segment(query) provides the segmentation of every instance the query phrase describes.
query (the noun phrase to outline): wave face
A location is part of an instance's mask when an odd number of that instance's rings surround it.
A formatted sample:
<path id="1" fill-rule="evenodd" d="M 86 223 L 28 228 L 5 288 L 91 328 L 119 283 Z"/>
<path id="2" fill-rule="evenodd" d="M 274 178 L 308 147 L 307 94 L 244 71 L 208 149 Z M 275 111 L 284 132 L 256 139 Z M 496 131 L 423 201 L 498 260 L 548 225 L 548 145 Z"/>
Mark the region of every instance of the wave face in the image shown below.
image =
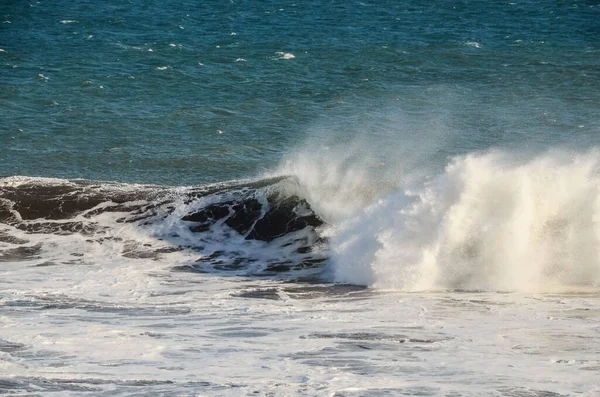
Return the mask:
<path id="1" fill-rule="evenodd" d="M 594 151 L 583 154 L 551 153 L 524 158 L 505 152 L 492 152 L 455 157 L 442 173 L 416 186 L 409 187 L 378 200 L 352 219 L 345 221 L 328 231 L 331 241 L 331 276 L 334 281 L 369 285 L 380 288 L 402 289 L 410 291 L 447 289 L 513 291 L 547 291 L 572 290 L 600 286 L 600 152 Z"/>
<path id="2" fill-rule="evenodd" d="M 322 268 L 325 261 L 322 240 L 315 230 L 324 223 L 311 209 L 306 201 L 294 194 L 295 182 L 293 178 L 280 178 L 192 187 L 169 188 L 165 187 L 17 177 L 0 179 L 0 261 L 15 261 L 34 262 L 34 266 L 49 266 L 57 264 L 71 264 L 86 259 L 96 261 L 106 258 L 118 260 L 167 260 L 175 271 L 204 272 L 224 272 L 232 274 L 271 276 L 287 272 L 300 271 L 299 275 L 307 275 Z"/>

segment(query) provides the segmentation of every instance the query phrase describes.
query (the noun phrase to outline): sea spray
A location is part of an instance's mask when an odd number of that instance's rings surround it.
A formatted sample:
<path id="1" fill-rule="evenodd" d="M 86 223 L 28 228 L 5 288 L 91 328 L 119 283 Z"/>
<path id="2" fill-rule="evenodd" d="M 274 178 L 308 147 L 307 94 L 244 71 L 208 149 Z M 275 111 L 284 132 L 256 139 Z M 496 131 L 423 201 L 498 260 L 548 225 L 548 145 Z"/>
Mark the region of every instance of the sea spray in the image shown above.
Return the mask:
<path id="1" fill-rule="evenodd" d="M 446 111 L 415 113 L 397 106 L 388 105 L 343 119 L 335 116 L 332 120 L 320 120 L 309 128 L 309 137 L 303 145 L 290 153 L 275 172 L 266 174 L 266 178 L 281 175 L 295 176 L 298 182 L 296 194 L 307 199 L 315 211 L 331 225 L 354 217 L 360 211 L 380 198 L 398 191 L 443 167 L 444 155 L 439 155 L 454 145 L 453 140 L 462 132 L 452 128 L 450 118 Z M 437 91 L 440 108 L 448 107 L 456 97 L 442 91 Z"/>
<path id="2" fill-rule="evenodd" d="M 508 152 L 499 151 L 473 154 L 453 158 L 441 174 L 411 188 L 405 188 L 381 198 L 358 212 L 354 218 L 332 226 L 327 232 L 331 240 L 330 272 L 333 281 L 412 291 L 447 289 L 518 291 L 553 291 L 597 286 L 600 282 L 600 175 L 600 152 L 593 150 L 586 153 L 572 154 L 554 151 L 524 159 Z"/>

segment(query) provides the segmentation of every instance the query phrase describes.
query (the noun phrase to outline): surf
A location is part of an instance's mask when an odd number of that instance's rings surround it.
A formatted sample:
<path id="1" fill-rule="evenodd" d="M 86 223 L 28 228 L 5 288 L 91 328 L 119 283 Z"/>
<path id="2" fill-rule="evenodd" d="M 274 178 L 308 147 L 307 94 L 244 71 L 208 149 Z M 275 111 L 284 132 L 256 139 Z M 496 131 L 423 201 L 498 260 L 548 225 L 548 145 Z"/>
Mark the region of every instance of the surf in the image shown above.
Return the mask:
<path id="1" fill-rule="evenodd" d="M 172 271 L 299 279 L 310 277 L 315 280 L 405 291 L 436 291 L 443 290 L 549 292 L 596 290 L 600 284 L 600 150 L 577 151 L 556 149 L 531 155 L 507 150 L 493 150 L 450 157 L 441 170 L 413 168 L 377 168 L 349 150 L 296 153 L 275 172 L 256 179 L 197 186 L 178 187 L 22 177 L 0 179 L 0 221 L 2 225 L 2 258 L 35 263 L 72 263 L 72 256 L 87 255 L 98 258 L 98 250 L 109 250 L 105 255 L 130 260 L 160 260 L 168 263 Z M 78 235 L 86 242 L 65 255 L 60 253 L 65 236 Z"/>
<path id="2" fill-rule="evenodd" d="M 331 226 L 325 233 L 330 240 L 329 275 L 332 281 L 368 285 L 375 288 L 411 291 L 452 290 L 547 292 L 596 288 L 600 285 L 600 152 L 594 149 L 586 152 L 551 151 L 530 156 L 498 150 L 453 157 L 441 172 L 427 177 L 416 183 L 408 184 L 393 193 L 385 193 L 351 217 Z"/>
<path id="3" fill-rule="evenodd" d="M 238 181 L 198 186 L 181 187 L 123 184 L 93 181 L 19 177 L 0 179 L 0 223 L 2 230 L 0 259 L 29 262 L 34 266 L 51 263 L 53 265 L 72 264 L 74 258 L 88 257 L 95 262 L 101 262 L 106 258 L 125 260 L 158 261 L 168 263 L 173 271 L 197 273 L 224 273 L 233 275 L 271 276 L 298 271 L 297 278 L 322 267 L 325 260 L 322 240 L 316 231 L 323 223 L 304 199 L 294 194 L 296 179 L 283 177 Z M 80 244 L 69 244 L 76 239 Z"/>

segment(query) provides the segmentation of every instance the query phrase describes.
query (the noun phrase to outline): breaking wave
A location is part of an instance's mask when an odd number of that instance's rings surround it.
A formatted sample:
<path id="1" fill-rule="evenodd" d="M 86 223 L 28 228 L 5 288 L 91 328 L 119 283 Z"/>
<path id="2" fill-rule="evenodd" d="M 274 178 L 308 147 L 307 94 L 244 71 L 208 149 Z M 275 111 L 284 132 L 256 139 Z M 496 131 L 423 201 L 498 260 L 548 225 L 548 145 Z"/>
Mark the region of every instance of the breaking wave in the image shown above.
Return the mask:
<path id="1" fill-rule="evenodd" d="M 335 226 L 327 233 L 331 239 L 330 268 L 332 279 L 336 281 L 412 291 L 441 289 L 544 292 L 600 287 L 600 153 L 596 150 L 582 154 L 554 152 L 525 158 L 501 151 L 467 155 L 453 158 L 440 174 L 377 200 L 354 217 Z"/>
<path id="2" fill-rule="evenodd" d="M 66 264 L 108 257 L 144 261 L 164 261 L 175 271 L 312 279 L 409 291 L 434 290 L 478 290 L 544 292 L 598 288 L 600 284 L 600 152 L 594 150 L 583 153 L 557 151 L 527 156 L 500 150 L 452 157 L 442 170 L 429 172 L 379 168 L 362 162 L 360 156 L 307 155 L 291 158 L 274 176 L 254 181 L 239 181 L 196 187 L 168 187 L 20 177 L 0 179 L 0 261 L 18 261 L 35 266 Z"/>
<path id="3" fill-rule="evenodd" d="M 256 181 L 241 181 L 196 187 L 181 187 L 177 188 L 22 177 L 0 179 L 0 261 L 16 261 L 33 262 L 33 266 L 69 264 L 81 259 L 96 262 L 105 258 L 136 260 L 166 260 L 174 271 L 199 272 L 225 272 L 231 274 L 268 276 L 296 270 L 303 276 L 321 268 L 325 259 L 322 240 L 315 230 L 324 223 L 314 213 L 306 201 L 294 194 L 295 182 L 293 178 L 273 178 Z"/>

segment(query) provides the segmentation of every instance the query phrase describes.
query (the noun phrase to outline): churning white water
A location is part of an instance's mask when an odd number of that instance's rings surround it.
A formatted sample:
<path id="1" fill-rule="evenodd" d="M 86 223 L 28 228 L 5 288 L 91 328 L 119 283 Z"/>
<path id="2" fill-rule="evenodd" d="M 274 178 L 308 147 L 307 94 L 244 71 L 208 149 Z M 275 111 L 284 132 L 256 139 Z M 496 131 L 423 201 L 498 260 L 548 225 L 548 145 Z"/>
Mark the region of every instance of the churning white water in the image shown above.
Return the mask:
<path id="1" fill-rule="evenodd" d="M 597 225 L 599 152 L 573 154 L 555 152 L 526 158 L 502 151 L 454 157 L 438 176 L 421 178 L 396 172 L 383 175 L 378 167 L 364 167 L 351 156 L 304 157 L 310 161 L 289 163 L 287 171 L 298 178 L 198 188 L 133 187 L 13 177 L 2 181 L 5 223 L 0 230 L 0 394 L 78 396 L 179 395 L 415 396 L 596 397 L 600 389 Z M 303 196 L 328 224 L 288 232 L 270 241 L 247 239 L 236 231 L 245 224 L 259 231 L 257 216 L 311 219 L 310 209 L 296 204 L 287 212 L 266 205 L 272 191 Z M 321 176 L 334 172 L 340 182 Z"/>
<path id="2" fill-rule="evenodd" d="M 532 156 L 519 155 L 505 151 L 475 153 L 452 158 L 441 173 L 415 181 L 399 172 L 395 193 L 387 182 L 381 190 L 381 180 L 390 180 L 390 174 L 380 175 L 344 157 L 339 161 L 333 156 L 292 166 L 312 205 L 333 221 L 325 233 L 331 240 L 330 274 L 333 281 L 367 285 L 379 288 L 411 291 L 449 289 L 503 291 L 553 291 L 576 290 L 600 285 L 600 154 L 599 150 L 577 153 L 556 150 Z"/>

